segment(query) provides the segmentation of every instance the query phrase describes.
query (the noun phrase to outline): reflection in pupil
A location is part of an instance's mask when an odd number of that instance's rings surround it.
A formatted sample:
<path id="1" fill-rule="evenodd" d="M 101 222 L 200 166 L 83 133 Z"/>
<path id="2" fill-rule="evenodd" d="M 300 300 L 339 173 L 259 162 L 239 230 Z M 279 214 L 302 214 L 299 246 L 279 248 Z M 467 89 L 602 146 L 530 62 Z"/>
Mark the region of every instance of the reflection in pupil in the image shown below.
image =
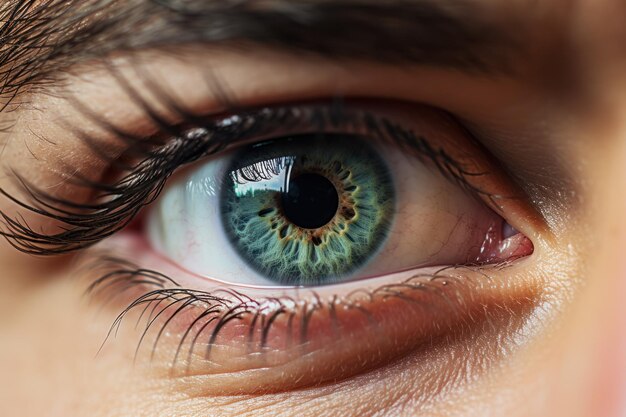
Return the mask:
<path id="1" fill-rule="evenodd" d="M 285 217 L 297 226 L 307 229 L 317 229 L 329 223 L 333 218 L 337 212 L 339 201 L 338 193 L 331 181 L 322 175 L 311 173 L 306 173 L 296 177 L 289 182 L 288 192 L 282 194 L 282 207 Z"/>

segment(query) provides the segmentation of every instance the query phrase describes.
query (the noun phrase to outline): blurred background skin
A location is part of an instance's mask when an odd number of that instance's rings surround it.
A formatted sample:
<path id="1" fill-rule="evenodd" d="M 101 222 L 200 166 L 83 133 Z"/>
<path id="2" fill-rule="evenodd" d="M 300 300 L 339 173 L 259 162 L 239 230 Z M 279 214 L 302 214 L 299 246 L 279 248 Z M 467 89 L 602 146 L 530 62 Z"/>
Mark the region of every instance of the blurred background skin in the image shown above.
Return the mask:
<path id="1" fill-rule="evenodd" d="M 584 208 L 572 213 L 574 228 L 567 257 L 553 262 L 574 263 L 579 276 L 572 278 L 572 287 L 560 289 L 568 301 L 563 303 L 554 330 L 533 338 L 527 348 L 500 368 L 488 370 L 487 376 L 466 385 L 452 395 L 441 394 L 426 406 L 410 397 L 394 398 L 393 408 L 385 409 L 386 397 L 391 405 L 394 387 L 390 387 L 370 407 L 379 415 L 446 416 L 564 416 L 573 417 L 626 416 L 626 46 L 626 3 L 619 0 L 543 0 L 527 7 L 544 7 L 568 17 L 564 26 L 572 38 L 580 85 L 586 86 L 584 94 L 576 94 L 576 128 L 559 138 L 564 161 L 574 168 L 582 184 L 578 198 Z M 328 402 L 313 394 L 305 400 L 298 394 L 267 399 L 203 399 L 204 403 L 190 400 L 172 390 L 164 380 L 147 380 L 127 367 L 128 355 L 94 357 L 107 325 L 92 322 L 85 305 L 76 305 L 80 292 L 66 277 L 67 260 L 34 260 L 16 252 L 4 243 L 0 250 L 0 349 L 0 415 L 5 416 L 49 415 L 54 416 L 211 415 L 289 415 L 296 407 L 292 401 L 309 403 L 309 408 L 298 409 L 299 415 L 351 415 L 351 395 Z"/>

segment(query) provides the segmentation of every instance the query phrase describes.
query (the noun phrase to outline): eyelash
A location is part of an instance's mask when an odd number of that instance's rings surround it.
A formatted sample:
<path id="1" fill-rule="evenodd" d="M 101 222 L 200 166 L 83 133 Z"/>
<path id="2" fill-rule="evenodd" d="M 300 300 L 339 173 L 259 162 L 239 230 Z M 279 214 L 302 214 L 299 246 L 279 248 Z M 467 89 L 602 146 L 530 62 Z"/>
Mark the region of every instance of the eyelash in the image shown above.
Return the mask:
<path id="1" fill-rule="evenodd" d="M 310 296 L 296 299 L 286 296 L 253 298 L 230 288 L 221 288 L 209 292 L 182 288 L 171 278 L 159 272 L 138 267 L 131 262 L 102 253 L 93 253 L 83 260 L 83 268 L 93 273 L 94 269 L 106 271 L 88 287 L 86 294 L 92 296 L 106 296 L 110 290 L 112 298 L 117 298 L 124 292 L 139 288 L 142 293 L 123 309 L 115 319 L 102 343 L 100 350 L 116 335 L 125 318 L 133 311 L 140 310 L 135 326 L 144 321 L 143 329 L 135 350 L 136 361 L 149 331 L 156 332 L 150 351 L 150 360 L 152 361 L 158 345 L 167 328 L 176 318 L 192 310 L 197 312 L 189 325 L 182 330 L 179 342 L 169 366 L 172 373 L 177 371 L 176 365 L 182 360 L 187 365 L 183 372 L 188 373 L 192 362 L 191 358 L 197 345 L 202 337 L 207 340 L 204 360 L 210 360 L 211 350 L 224 326 L 231 321 L 243 322 L 249 318 L 246 343 L 250 348 L 255 340 L 255 331 L 259 331 L 257 352 L 263 353 L 269 332 L 279 316 L 284 315 L 288 317 L 288 346 L 303 345 L 308 341 L 308 324 L 317 312 L 330 312 L 331 319 L 337 321 L 335 312 L 339 309 L 356 310 L 364 315 L 371 324 L 373 319 L 367 306 L 377 300 L 395 299 L 409 303 L 420 303 L 411 295 L 420 292 L 435 294 L 445 306 L 456 305 L 460 300 L 451 301 L 443 289 L 453 283 L 472 284 L 463 271 L 481 274 L 491 279 L 480 265 L 460 265 L 444 267 L 433 273 L 417 274 L 399 283 L 387 284 L 369 290 L 361 289 L 355 290 L 341 297 L 335 296 L 324 301 L 314 290 L 309 290 Z M 510 266 L 514 259 L 489 267 L 502 270 Z M 183 352 L 184 342 L 190 342 L 185 359 Z M 294 340 L 293 334 L 299 335 L 299 340 Z M 332 327 L 337 328 L 336 323 L 328 323 Z"/>
<path id="2" fill-rule="evenodd" d="M 305 128 L 323 131 L 329 127 L 351 130 L 384 142 L 393 142 L 422 160 L 432 163 L 444 176 L 473 193 L 494 200 L 499 197 L 473 186 L 468 178 L 486 174 L 467 171 L 460 162 L 453 159 L 444 150 L 433 147 L 428 140 L 388 120 L 365 111 L 352 110 L 337 102 L 329 106 L 320 104 L 272 107 L 239 111 L 222 117 L 204 118 L 183 110 L 181 106 L 171 103 L 170 108 L 176 109 L 182 121 L 176 125 L 169 124 L 146 103 L 142 102 L 148 115 L 161 130 L 149 139 L 130 135 L 92 114 L 87 114 L 103 127 L 115 134 L 126 146 L 125 156 L 141 161 L 133 167 L 125 166 L 120 160 L 106 161 L 121 172 L 116 173 L 121 179 L 113 184 L 92 181 L 74 176 L 72 180 L 76 186 L 91 189 L 95 203 L 78 203 L 57 197 L 34 186 L 16 172 L 14 177 L 29 199 L 27 204 L 0 188 L 0 193 L 22 208 L 66 226 L 62 232 L 55 234 L 46 234 L 36 231 L 19 217 L 13 218 L 1 212 L 5 230 L 0 232 L 14 247 L 23 252 L 36 255 L 57 255 L 87 248 L 125 228 L 142 209 L 157 198 L 169 177 L 179 168 L 203 158 L 214 156 L 238 143 L 252 141 L 271 136 L 287 126 L 292 129 Z M 106 158 L 98 146 L 98 140 L 75 131 L 101 158 Z"/>
<path id="3" fill-rule="evenodd" d="M 155 94 L 166 101 L 166 107 L 174 111 L 179 122 L 174 124 L 162 117 L 147 103 L 129 90 L 130 97 L 145 110 L 146 116 L 160 129 L 149 138 L 132 135 L 91 113 L 87 107 L 75 100 L 76 107 L 98 125 L 111 133 L 125 145 L 124 159 L 140 162 L 126 165 L 121 158 L 113 160 L 105 155 L 95 138 L 84 135 L 78 128 L 70 129 L 111 166 L 111 176 L 121 179 L 114 182 L 96 182 L 76 177 L 72 180 L 76 186 L 89 189 L 94 197 L 85 204 L 60 198 L 37 188 L 15 172 L 15 179 L 25 191 L 29 202 L 23 202 L 0 188 L 0 193 L 24 209 L 67 226 L 63 232 L 50 235 L 38 232 L 16 217 L 0 213 L 6 230 L 0 232 L 14 247 L 23 252 L 36 255 L 56 255 L 85 249 L 127 227 L 141 210 L 157 198 L 171 175 L 182 166 L 213 156 L 241 144 L 274 137 L 287 127 L 294 130 L 303 129 L 322 132 L 329 128 L 340 129 L 345 133 L 354 132 L 378 141 L 391 143 L 409 152 L 422 161 L 431 164 L 446 177 L 474 195 L 493 200 L 500 198 L 475 186 L 471 179 L 488 173 L 470 171 L 441 148 L 436 147 L 426 139 L 388 119 L 363 110 L 356 110 L 341 100 L 251 109 L 238 109 L 228 100 L 223 100 L 232 110 L 219 116 L 206 117 L 186 111 L 184 107 L 160 94 Z M 388 284 L 375 289 L 359 290 L 345 296 L 323 301 L 313 290 L 309 290 L 309 297 L 290 298 L 250 297 L 231 289 L 220 289 L 208 292 L 182 288 L 175 280 L 159 272 L 142 268 L 125 260 L 95 251 L 85 252 L 91 282 L 87 294 L 109 295 L 111 301 L 130 291 L 140 291 L 115 319 L 102 346 L 114 335 L 130 312 L 141 309 L 139 320 L 145 318 L 145 325 L 135 351 L 136 358 L 150 330 L 156 331 L 156 336 L 152 343 L 151 358 L 168 325 L 177 317 L 190 310 L 197 312 L 196 318 L 181 332 L 181 339 L 171 364 L 172 371 L 182 357 L 184 344 L 190 341 L 186 359 L 188 372 L 193 351 L 200 338 L 208 337 L 205 359 L 210 355 L 212 345 L 227 322 L 249 320 L 248 343 L 253 343 L 256 331 L 261 352 L 271 328 L 279 316 L 288 316 L 289 332 L 299 334 L 301 343 L 306 343 L 308 322 L 319 311 L 333 312 L 337 308 L 357 309 L 370 319 L 367 304 L 379 299 L 397 298 L 407 302 L 416 302 L 410 297 L 415 291 L 429 291 L 437 294 L 448 304 L 447 296 L 441 288 L 451 282 L 464 280 L 463 269 L 476 273 L 482 266 L 450 266 L 430 275 L 422 274 L 395 284 Z"/>

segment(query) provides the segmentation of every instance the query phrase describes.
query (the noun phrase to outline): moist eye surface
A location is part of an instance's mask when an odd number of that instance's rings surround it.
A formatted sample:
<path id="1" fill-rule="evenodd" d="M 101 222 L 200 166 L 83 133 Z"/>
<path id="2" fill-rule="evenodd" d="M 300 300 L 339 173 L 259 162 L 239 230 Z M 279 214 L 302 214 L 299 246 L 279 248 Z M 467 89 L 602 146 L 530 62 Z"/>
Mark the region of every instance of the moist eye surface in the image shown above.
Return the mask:
<path id="1" fill-rule="evenodd" d="M 227 169 L 223 181 L 220 215 L 225 232 L 236 251 L 252 268 L 274 282 L 291 285 L 316 285 L 335 282 L 367 263 L 385 241 L 394 217 L 394 186 L 388 167 L 371 146 L 357 137 L 346 135 L 318 135 L 292 137 L 246 148 L 234 158 L 234 164 Z"/>

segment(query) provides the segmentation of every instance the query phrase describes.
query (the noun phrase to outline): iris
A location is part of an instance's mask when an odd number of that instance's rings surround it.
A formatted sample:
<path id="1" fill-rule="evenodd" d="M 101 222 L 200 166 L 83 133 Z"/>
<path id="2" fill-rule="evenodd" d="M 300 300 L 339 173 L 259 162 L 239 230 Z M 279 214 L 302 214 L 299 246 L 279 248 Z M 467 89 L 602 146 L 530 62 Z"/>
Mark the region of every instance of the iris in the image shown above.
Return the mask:
<path id="1" fill-rule="evenodd" d="M 387 237 L 394 215 L 394 186 L 388 167 L 375 150 L 365 140 L 349 135 L 321 135 L 317 134 L 291 137 L 255 145 L 242 150 L 234 159 L 224 176 L 220 212 L 222 225 L 237 253 L 254 269 L 269 279 L 280 284 L 302 286 L 337 282 L 364 265 L 374 256 Z"/>

